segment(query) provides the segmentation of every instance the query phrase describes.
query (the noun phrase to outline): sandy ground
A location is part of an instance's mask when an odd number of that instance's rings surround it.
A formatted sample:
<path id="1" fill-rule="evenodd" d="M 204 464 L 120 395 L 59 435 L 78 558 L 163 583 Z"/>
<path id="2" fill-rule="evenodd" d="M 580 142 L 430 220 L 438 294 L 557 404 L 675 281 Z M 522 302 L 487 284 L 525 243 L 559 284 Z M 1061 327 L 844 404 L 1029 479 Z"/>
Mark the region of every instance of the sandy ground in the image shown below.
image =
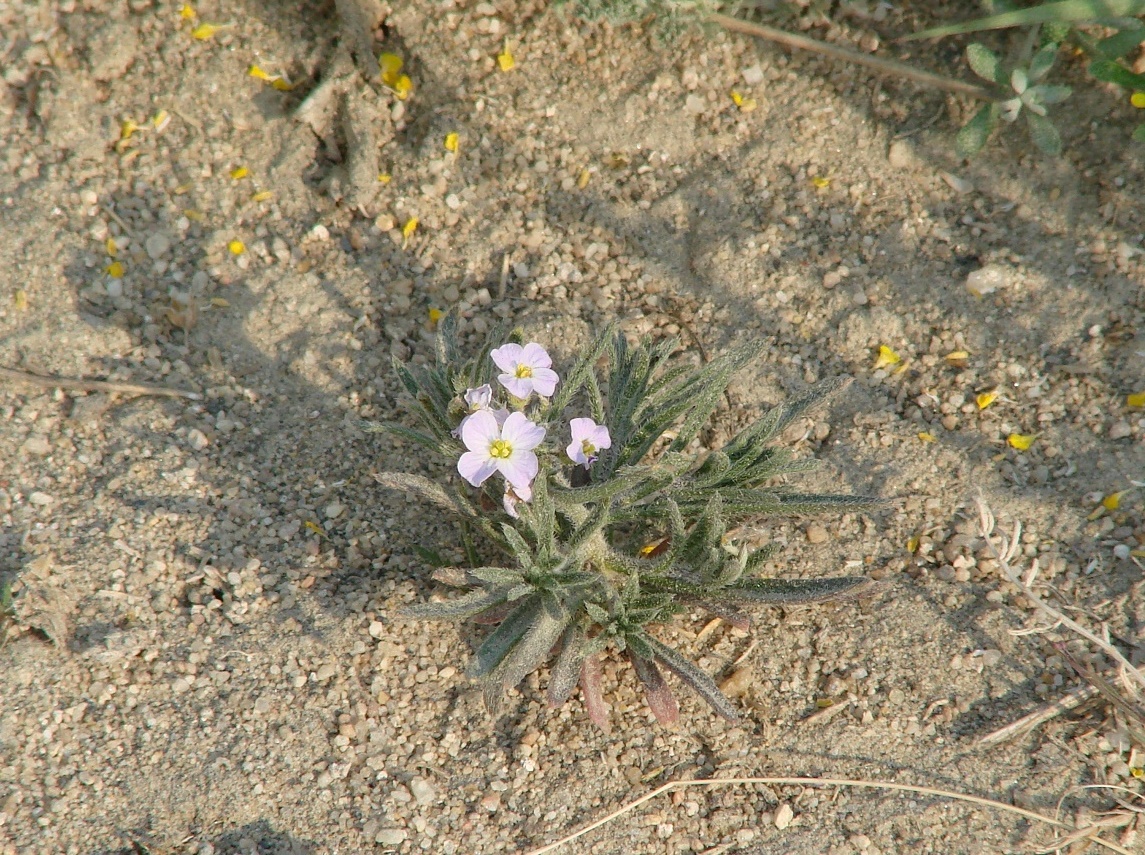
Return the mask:
<path id="1" fill-rule="evenodd" d="M 970 165 L 953 158 L 952 134 L 969 107 L 943 95 L 717 32 L 663 47 L 645 30 L 575 23 L 535 2 L 403 4 L 389 14 L 373 48 L 403 55 L 414 92 L 405 102 L 353 80 L 343 111 L 374 136 L 377 164 L 354 147 L 354 121 L 330 118 L 323 140 L 293 112 L 329 70 L 339 34 L 333 4 L 206 2 L 187 20 L 168 2 L 1 2 L 0 365 L 19 371 L 193 390 L 201 399 L 53 389 L 0 379 L 0 574 L 15 594 L 0 688 L 0 853 L 527 852 L 670 780 L 700 776 L 807 775 L 891 780 L 976 794 L 1051 814 L 1084 821 L 1132 794 L 1079 786 L 1109 782 L 1138 793 L 1145 750 L 1101 701 L 992 748 L 981 737 L 1081 685 L 1054 642 L 1104 670 L 1109 663 L 1037 614 L 998 570 L 976 528 L 975 497 L 984 496 L 1005 529 L 1023 523 L 1019 570 L 1038 562 L 1037 591 L 1135 656 L 1141 650 L 1143 493 L 1127 492 L 1113 511 L 1098 502 L 1145 475 L 1145 418 L 1126 398 L 1143 391 L 1141 150 L 1126 143 L 1137 119 L 1123 95 L 1086 84 L 1079 59 L 1065 58 L 1065 76 L 1082 88 L 1064 108 L 1066 155 L 1047 160 L 1011 130 Z M 460 310 L 466 346 L 503 318 L 521 325 L 565 366 L 591 331 L 616 318 L 630 334 L 678 335 L 691 355 L 715 353 L 740 334 L 766 339 L 766 357 L 738 378 L 721 424 L 740 423 L 818 378 L 851 375 L 856 383 L 784 439 L 824 466 L 802 486 L 877 494 L 893 501 L 872 516 L 760 522 L 760 532 L 787 545 L 768 571 L 788 577 L 867 573 L 886 583 L 879 596 L 843 605 L 760 611 L 750 634 L 688 616 L 661 632 L 732 689 L 744 719 L 728 725 L 690 697 L 678 730 L 656 727 L 627 668 L 606 669 L 613 734 L 589 724 L 579 698 L 552 712 L 535 674 L 492 720 L 464 668 L 480 629 L 404 620 L 399 607 L 437 592 L 412 547 L 419 543 L 461 560 L 457 529 L 412 498 L 381 491 L 371 474 L 385 468 L 455 478 L 448 464 L 358 428 L 361 419 L 407 418 L 388 364 L 432 355 L 431 308 Z M 1046 825 L 940 798 L 849 789 L 732 785 L 665 796 L 561 849 L 568 853 L 927 853 L 1027 851 L 1053 842 Z M 903 3 L 880 26 L 849 18 L 811 33 L 852 44 L 928 24 Z M 915 46 L 919 64 L 950 68 L 957 43 Z M 1106 836 L 1140 848 L 1133 813 Z M 295 85 L 289 92 L 247 74 L 252 64 Z M 201 41 L 190 32 L 203 22 L 232 25 Z M 1007 444 L 1011 434 L 1036 437 L 1025 451 Z M 881 345 L 902 361 L 875 368 Z M 517 67 L 497 66 L 507 44 Z"/>

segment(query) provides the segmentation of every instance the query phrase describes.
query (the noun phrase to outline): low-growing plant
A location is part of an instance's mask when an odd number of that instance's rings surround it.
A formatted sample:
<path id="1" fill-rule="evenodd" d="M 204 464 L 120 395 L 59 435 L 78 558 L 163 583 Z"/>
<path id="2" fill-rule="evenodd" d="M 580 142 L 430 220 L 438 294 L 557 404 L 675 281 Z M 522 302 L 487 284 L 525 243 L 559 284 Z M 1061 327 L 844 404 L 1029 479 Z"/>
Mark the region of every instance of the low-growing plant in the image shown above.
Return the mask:
<path id="1" fill-rule="evenodd" d="M 845 382 L 830 379 L 770 411 L 718 449 L 697 452 L 695 442 L 720 404 L 732 376 L 759 353 L 763 345 L 748 340 L 698 368 L 678 358 L 674 339 L 633 345 L 613 327 L 601 334 L 559 379 L 544 348 L 515 334 L 501 347 L 490 342 L 472 359 L 460 355 L 454 319 L 442 319 L 433 367 L 394 365 L 420 426 L 376 425 L 452 462 L 464 483 L 444 485 L 419 475 L 389 472 L 376 476 L 386 487 L 411 492 L 458 517 L 467 533 L 470 567 L 438 567 L 432 578 L 469 591 L 452 599 L 411 606 L 406 614 L 425 619 L 473 619 L 496 626 L 475 653 L 470 673 L 484 682 L 486 702 L 494 710 L 502 694 L 555 655 L 546 692 L 550 705 L 561 706 L 580 684 L 589 716 L 604 729 L 608 723 L 600 682 L 600 658 L 608 649 L 627 657 L 644 688 L 651 711 L 664 723 L 678 719 L 678 705 L 660 669 L 673 673 L 729 720 L 738 714 L 711 676 L 657 637 L 652 628 L 696 607 L 745 627 L 744 607 L 819 602 L 859 593 L 868 582 L 862 577 L 783 580 L 758 575 L 773 548 L 752 549 L 731 531 L 732 525 L 754 518 L 869 509 L 881 501 L 872 497 L 794 493 L 781 477 L 810 470 L 814 464 L 772 444 L 784 429 Z M 478 560 L 473 536 L 502 557 L 493 563 Z M 595 367 L 608 363 L 600 380 Z"/>

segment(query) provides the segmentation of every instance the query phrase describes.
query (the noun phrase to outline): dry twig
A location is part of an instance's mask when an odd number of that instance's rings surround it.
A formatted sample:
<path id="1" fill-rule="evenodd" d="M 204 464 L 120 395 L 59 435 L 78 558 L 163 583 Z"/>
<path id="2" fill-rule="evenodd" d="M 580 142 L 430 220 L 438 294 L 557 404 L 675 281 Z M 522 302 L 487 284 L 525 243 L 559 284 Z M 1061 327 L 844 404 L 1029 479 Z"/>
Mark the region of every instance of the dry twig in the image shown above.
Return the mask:
<path id="1" fill-rule="evenodd" d="M 1015 814 L 1073 834 L 1077 829 L 1064 822 L 1009 804 L 977 796 L 936 788 L 891 782 L 847 779 L 800 777 L 745 777 L 741 778 L 680 780 L 669 782 L 640 797 L 587 826 L 557 841 L 529 851 L 526 855 L 544 855 L 606 824 L 664 793 L 691 786 L 715 787 L 729 785 L 748 785 L 755 784 L 785 786 L 851 787 L 909 792 L 961 801 Z M 1093 827 L 1094 836 L 1087 839 L 1119 855 L 1131 855 L 1130 850 L 1095 835 L 1101 830 Z"/>
<path id="2" fill-rule="evenodd" d="M 805 50 L 847 62 L 864 66 L 884 75 L 905 78 L 926 86 L 982 100 L 993 101 L 999 100 L 998 93 L 986 87 L 953 79 L 919 69 L 902 62 L 877 57 L 767 26 L 720 14 L 709 14 L 708 19 L 726 29 L 775 42 L 790 48 Z"/>
<path id="3" fill-rule="evenodd" d="M 75 378 L 67 378 L 46 376 L 0 367 L 0 378 L 21 382 L 45 388 L 56 388 L 81 391 L 94 391 L 124 394 L 180 397 L 192 400 L 201 400 L 203 396 L 199 393 L 191 391 L 150 384 L 138 384 Z"/>
<path id="4" fill-rule="evenodd" d="M 1097 694 L 1097 690 L 1091 686 L 1083 686 L 1073 691 L 1064 697 L 1042 707 L 1011 723 L 980 738 L 978 744 L 982 747 L 988 747 L 1000 744 L 1014 737 L 1025 733 L 1059 715 L 1078 707 Z"/>

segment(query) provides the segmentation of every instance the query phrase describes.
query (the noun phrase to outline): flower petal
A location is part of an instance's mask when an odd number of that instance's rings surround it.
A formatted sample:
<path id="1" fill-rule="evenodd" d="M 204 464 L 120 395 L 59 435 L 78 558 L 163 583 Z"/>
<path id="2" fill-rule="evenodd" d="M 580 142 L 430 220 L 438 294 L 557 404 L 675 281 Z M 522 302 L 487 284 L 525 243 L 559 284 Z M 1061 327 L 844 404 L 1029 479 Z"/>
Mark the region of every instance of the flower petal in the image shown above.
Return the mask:
<path id="1" fill-rule="evenodd" d="M 498 379 L 508 392 L 516 398 L 526 400 L 530 397 L 533 391 L 533 382 L 532 378 L 519 378 L 514 374 L 506 373 L 498 375 Z"/>
<path id="2" fill-rule="evenodd" d="M 521 353 L 523 349 L 520 345 L 513 343 L 508 343 L 492 350 L 490 355 L 497 367 L 503 371 L 512 374 L 515 370 L 520 361 Z"/>
<path id="3" fill-rule="evenodd" d="M 492 390 L 490 384 L 483 384 L 482 386 L 468 389 L 464 395 L 464 399 L 471 412 L 475 412 L 479 410 L 488 408 L 492 399 Z"/>
<path id="4" fill-rule="evenodd" d="M 521 451 L 515 448 L 510 458 L 495 459 L 497 469 L 513 487 L 515 491 L 529 490 L 531 483 L 539 471 L 539 463 L 535 454 L 530 451 Z"/>
<path id="5" fill-rule="evenodd" d="M 524 363 L 535 369 L 551 367 L 552 361 L 546 350 L 539 344 L 535 342 L 529 342 L 522 349 L 519 361 Z"/>
<path id="6" fill-rule="evenodd" d="M 533 369 L 533 375 L 530 379 L 532 384 L 533 390 L 539 395 L 546 398 L 552 396 L 559 378 L 556 372 L 549 368 L 542 367 Z"/>
<path id="7" fill-rule="evenodd" d="M 467 449 L 488 456 L 490 444 L 500 437 L 500 430 L 496 418 L 491 412 L 483 410 L 472 414 L 464 422 L 461 427 L 461 438 Z"/>
<path id="8" fill-rule="evenodd" d="M 479 486 L 498 470 L 498 463 L 485 452 L 469 451 L 460 456 L 457 466 L 458 472 L 467 481 L 474 486 Z"/>
<path id="9" fill-rule="evenodd" d="M 544 428 L 531 422 L 523 413 L 515 412 L 508 416 L 501 431 L 501 438 L 511 445 L 513 457 L 519 452 L 529 452 L 542 442 L 546 432 Z"/>

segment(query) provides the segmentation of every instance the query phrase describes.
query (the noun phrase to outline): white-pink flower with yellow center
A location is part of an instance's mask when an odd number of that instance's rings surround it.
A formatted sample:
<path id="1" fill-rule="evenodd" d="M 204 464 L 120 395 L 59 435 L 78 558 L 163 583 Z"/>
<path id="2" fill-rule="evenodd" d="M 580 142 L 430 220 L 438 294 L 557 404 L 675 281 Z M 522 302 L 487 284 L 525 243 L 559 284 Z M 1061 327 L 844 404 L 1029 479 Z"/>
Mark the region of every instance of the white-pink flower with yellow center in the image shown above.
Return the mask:
<path id="1" fill-rule="evenodd" d="M 551 369 L 552 360 L 542 346 L 533 341 L 522 346 L 511 342 L 491 351 L 490 356 L 503 373 L 498 376 L 499 381 L 516 399 L 527 400 L 534 391 L 543 398 L 552 396 L 559 378 L 556 372 Z"/>
<path id="2" fill-rule="evenodd" d="M 458 461 L 457 468 L 462 477 L 474 486 L 479 486 L 496 472 L 500 472 L 518 494 L 530 495 L 531 483 L 538 473 L 539 464 L 534 450 L 545 437 L 545 429 L 531 422 L 523 413 L 513 412 L 499 425 L 494 413 L 483 410 L 474 413 L 466 419 L 461 428 L 461 438 L 467 450 Z"/>
<path id="3" fill-rule="evenodd" d="M 490 384 L 485 384 L 479 387 L 468 389 L 463 396 L 467 414 L 452 432 L 455 437 L 459 437 L 466 421 L 475 413 L 482 411 L 492 412 L 496 418 L 499 425 L 503 425 L 509 414 L 508 410 L 502 408 L 492 409 L 492 390 Z"/>
<path id="4" fill-rule="evenodd" d="M 583 464 L 587 470 L 596 459 L 599 451 L 611 447 L 611 439 L 607 426 L 599 425 L 591 418 L 575 418 L 570 421 L 572 440 L 566 450 L 567 454 L 574 463 Z"/>

